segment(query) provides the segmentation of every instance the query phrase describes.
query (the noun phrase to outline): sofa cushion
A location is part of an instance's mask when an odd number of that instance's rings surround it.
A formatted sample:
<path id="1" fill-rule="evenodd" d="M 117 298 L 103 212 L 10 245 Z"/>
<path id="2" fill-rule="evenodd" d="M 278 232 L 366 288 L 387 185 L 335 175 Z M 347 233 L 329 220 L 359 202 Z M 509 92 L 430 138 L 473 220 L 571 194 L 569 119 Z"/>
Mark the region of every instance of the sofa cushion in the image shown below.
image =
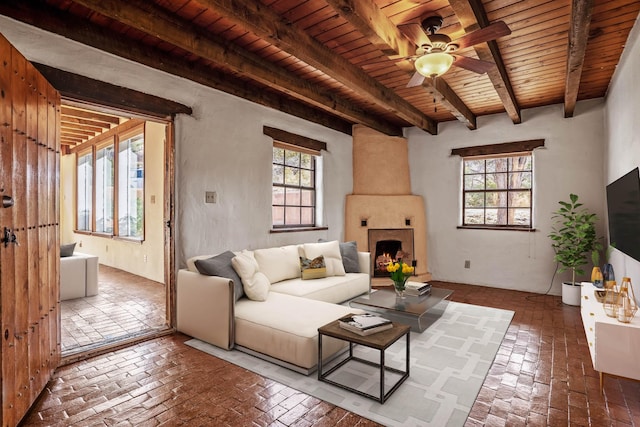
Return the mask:
<path id="1" fill-rule="evenodd" d="M 75 242 L 73 243 L 61 245 L 60 250 L 60 257 L 69 257 L 73 255 L 75 248 L 76 244 Z"/>
<path id="2" fill-rule="evenodd" d="M 232 266 L 231 261 L 236 256 L 232 251 L 227 251 L 213 257 L 205 259 L 199 259 L 195 261 L 195 265 L 199 273 L 205 275 L 227 278 L 233 281 L 234 285 L 234 296 L 236 301 L 244 295 L 243 286 L 241 279 Z"/>
<path id="3" fill-rule="evenodd" d="M 329 241 L 331 242 L 311 243 L 307 243 L 303 245 L 304 252 L 307 258 L 315 258 L 321 255 L 324 256 L 327 272 L 327 276 L 345 276 L 345 270 L 342 261 L 338 241 Z"/>
<path id="4" fill-rule="evenodd" d="M 361 271 L 359 260 L 357 245 L 357 241 L 351 241 L 349 242 L 340 242 L 339 247 L 341 255 L 344 268 L 346 273 L 360 273 Z M 327 242 L 327 240 L 319 239 L 318 242 Z"/>
<path id="5" fill-rule="evenodd" d="M 370 279 L 367 273 L 349 273 L 344 276 L 331 276 L 316 280 L 303 280 L 299 278 L 284 281 L 271 285 L 270 293 L 281 293 L 304 298 L 318 300 L 338 304 L 370 291 L 369 290 Z"/>
<path id="6" fill-rule="evenodd" d="M 304 280 L 317 279 L 326 277 L 326 267 L 323 256 L 320 256 L 313 259 L 309 259 L 304 257 L 300 257 L 301 278 Z"/>
<path id="7" fill-rule="evenodd" d="M 270 283 L 267 277 L 262 273 L 258 271 L 259 267 L 251 251 L 243 251 L 237 255 L 231 261 L 233 267 L 240 277 L 242 281 L 244 292 L 249 299 L 257 301 L 266 301 L 269 292 Z"/>
<path id="8" fill-rule="evenodd" d="M 295 278 L 299 278 L 301 275 L 300 271 L 298 247 L 294 245 L 262 249 L 258 249 L 253 251 L 254 256 L 259 266 L 259 271 L 266 275 L 271 284 L 284 280 Z"/>
<path id="9" fill-rule="evenodd" d="M 235 340 L 236 344 L 307 369 L 314 367 L 317 363 L 318 346 L 317 341 L 317 329 L 322 326 L 347 314 L 363 311 L 354 308 L 275 293 L 270 293 L 267 301 L 260 303 L 246 299 L 237 302 L 235 308 Z M 328 338 L 323 340 L 323 354 L 325 358 L 342 349 L 346 343 L 341 341 Z"/>

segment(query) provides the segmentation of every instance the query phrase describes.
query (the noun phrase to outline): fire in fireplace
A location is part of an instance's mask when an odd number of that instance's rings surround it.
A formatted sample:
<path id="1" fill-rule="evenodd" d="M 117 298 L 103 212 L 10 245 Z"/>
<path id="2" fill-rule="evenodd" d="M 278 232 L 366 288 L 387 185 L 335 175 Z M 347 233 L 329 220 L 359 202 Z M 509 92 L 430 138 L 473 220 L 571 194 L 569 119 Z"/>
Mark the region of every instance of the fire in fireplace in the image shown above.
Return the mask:
<path id="1" fill-rule="evenodd" d="M 413 229 L 369 229 L 369 250 L 373 255 L 373 277 L 389 277 L 390 273 L 386 269 L 387 264 L 392 261 L 395 262 L 401 259 L 407 264 L 415 266 L 413 251 Z"/>

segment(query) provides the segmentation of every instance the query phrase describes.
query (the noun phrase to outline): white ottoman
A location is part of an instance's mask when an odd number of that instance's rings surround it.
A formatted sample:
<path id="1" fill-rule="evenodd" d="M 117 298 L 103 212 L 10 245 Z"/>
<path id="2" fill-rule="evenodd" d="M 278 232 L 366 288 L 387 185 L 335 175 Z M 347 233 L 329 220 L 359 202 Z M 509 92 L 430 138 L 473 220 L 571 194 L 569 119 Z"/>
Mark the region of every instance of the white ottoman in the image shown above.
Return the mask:
<path id="1" fill-rule="evenodd" d="M 93 255 L 78 253 L 74 253 L 72 256 L 60 258 L 60 301 L 94 295 L 98 294 L 98 257 Z"/>

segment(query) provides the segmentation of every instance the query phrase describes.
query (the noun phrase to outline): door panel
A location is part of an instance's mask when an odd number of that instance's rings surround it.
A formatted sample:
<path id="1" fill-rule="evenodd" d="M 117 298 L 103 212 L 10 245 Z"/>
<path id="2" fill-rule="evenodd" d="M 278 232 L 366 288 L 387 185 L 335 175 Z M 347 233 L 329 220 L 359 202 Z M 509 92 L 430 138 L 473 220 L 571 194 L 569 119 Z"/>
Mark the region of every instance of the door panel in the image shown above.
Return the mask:
<path id="1" fill-rule="evenodd" d="M 0 35 L 0 172 L 0 195 L 12 196 L 15 204 L 9 208 L 0 208 L 0 230 L 4 236 L 5 227 L 20 245 L 9 242 L 0 242 L 0 305 L 2 329 L 2 426 L 12 426 L 18 423 L 47 384 L 60 359 L 59 318 L 59 237 L 58 200 L 60 147 L 59 142 L 59 121 L 60 97 L 29 62 Z"/>

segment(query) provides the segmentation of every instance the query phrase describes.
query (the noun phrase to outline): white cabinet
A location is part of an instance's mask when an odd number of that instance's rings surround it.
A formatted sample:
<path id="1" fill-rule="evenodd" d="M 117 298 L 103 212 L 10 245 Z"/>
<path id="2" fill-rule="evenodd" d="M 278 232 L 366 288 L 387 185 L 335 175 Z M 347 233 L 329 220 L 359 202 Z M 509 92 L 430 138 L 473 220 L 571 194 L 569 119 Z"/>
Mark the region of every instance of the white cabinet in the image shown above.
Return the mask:
<path id="1" fill-rule="evenodd" d="M 597 301 L 594 293 L 596 289 L 591 282 L 583 282 L 581 294 L 581 314 L 594 369 L 600 372 L 600 384 L 602 389 L 603 374 L 610 374 L 640 381 L 640 312 L 636 315 L 630 323 L 622 323 L 613 318 L 607 316 L 604 311 L 603 304 Z"/>

